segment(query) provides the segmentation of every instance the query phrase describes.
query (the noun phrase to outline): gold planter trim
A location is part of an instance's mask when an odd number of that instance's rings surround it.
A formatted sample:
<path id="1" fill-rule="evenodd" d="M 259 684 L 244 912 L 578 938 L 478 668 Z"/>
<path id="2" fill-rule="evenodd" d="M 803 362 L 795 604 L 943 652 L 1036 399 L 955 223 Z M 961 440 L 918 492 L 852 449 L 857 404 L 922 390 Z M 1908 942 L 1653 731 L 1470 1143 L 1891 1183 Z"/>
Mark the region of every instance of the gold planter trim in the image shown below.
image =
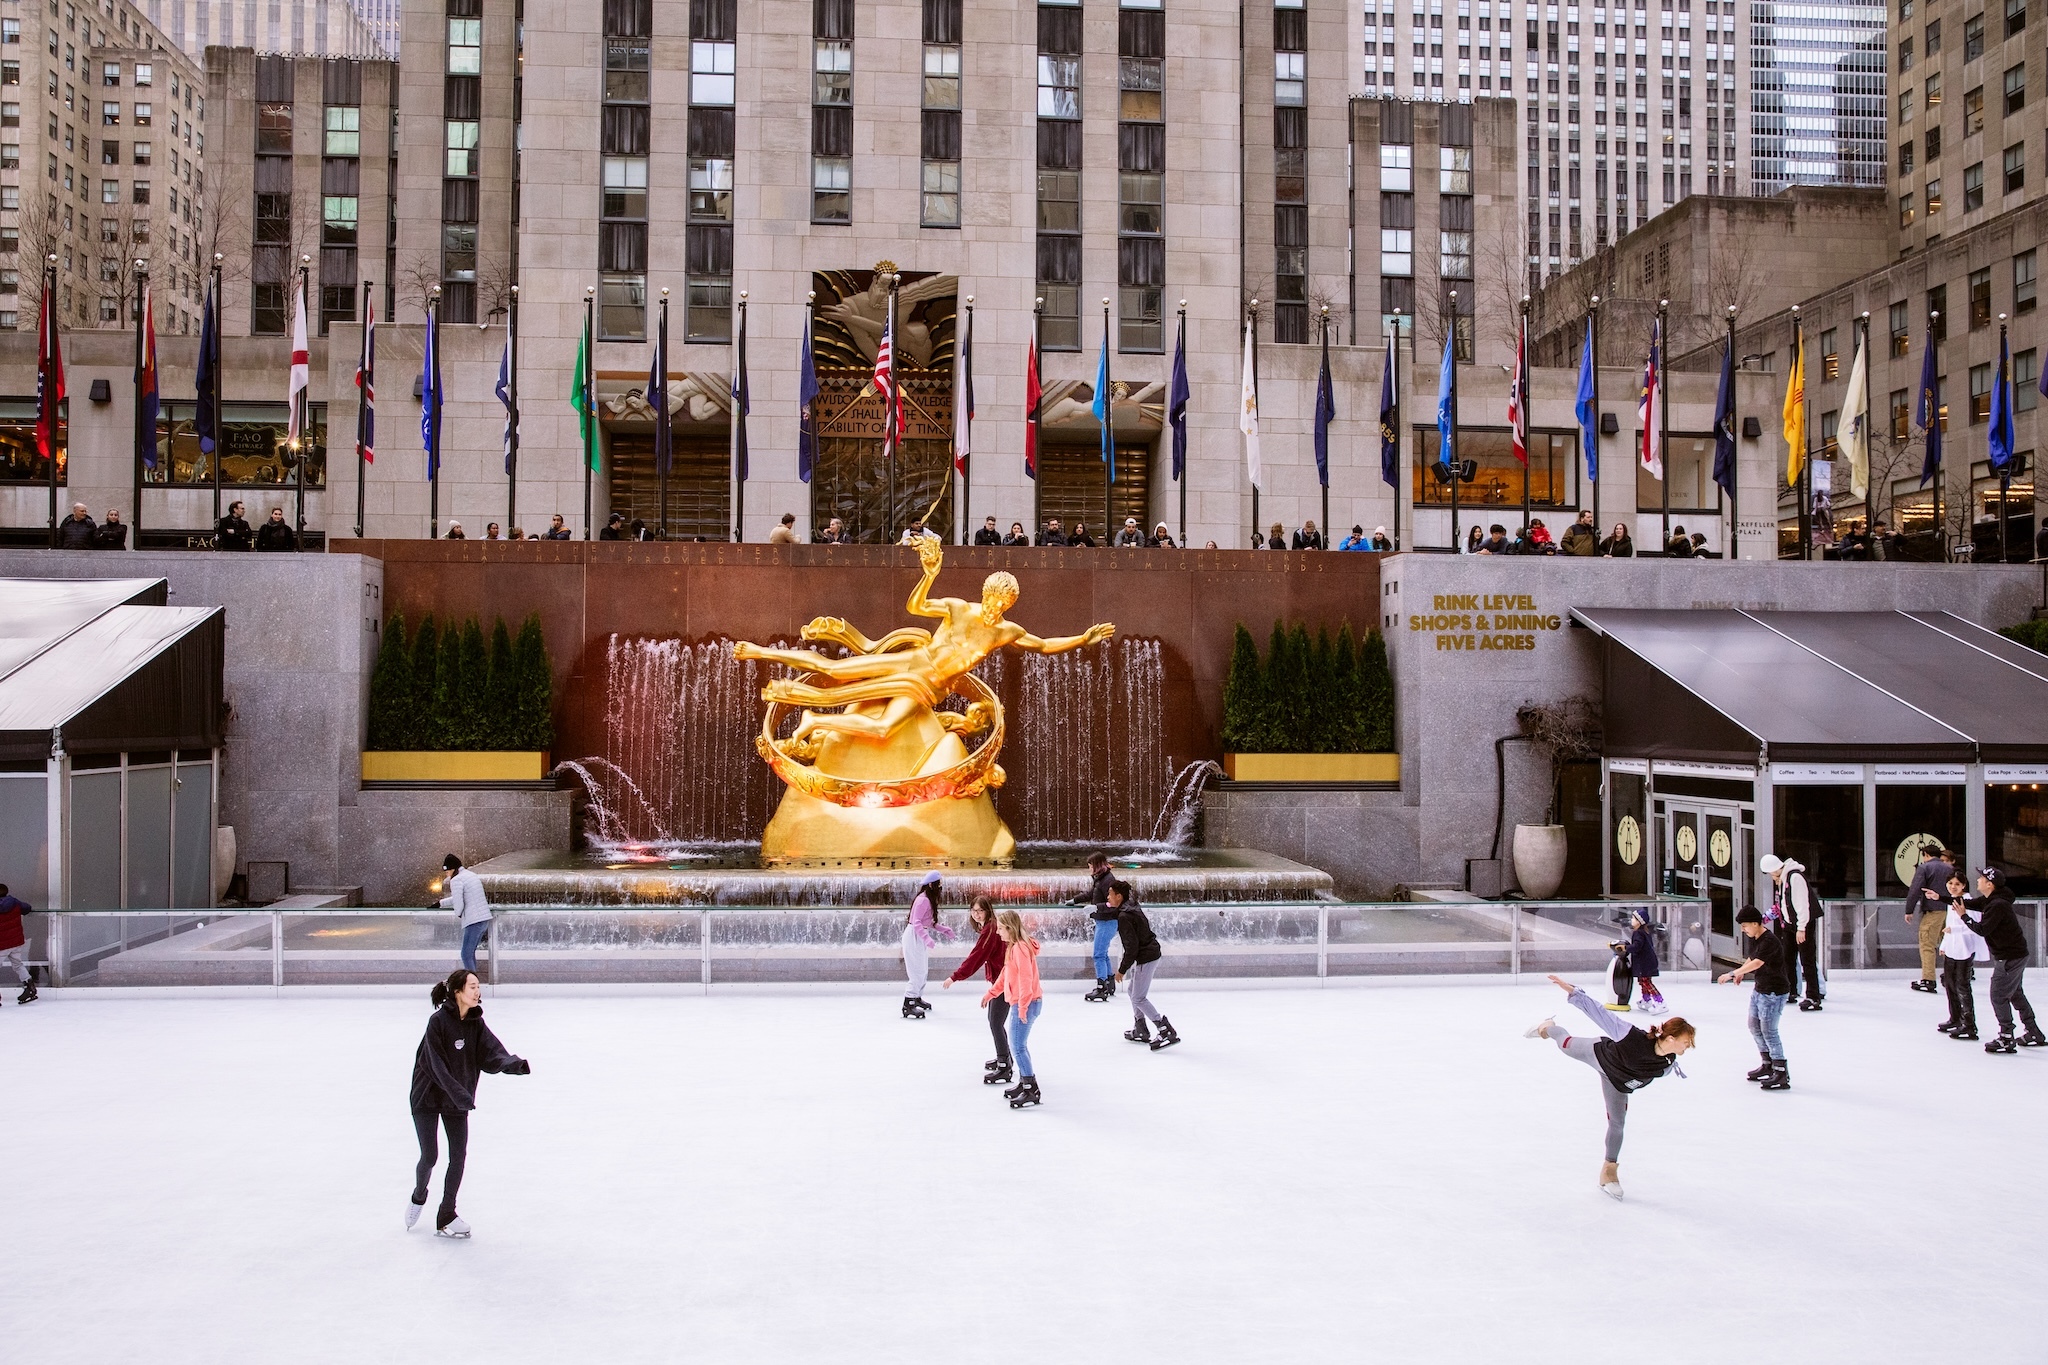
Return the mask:
<path id="1" fill-rule="evenodd" d="M 1243 754 L 1225 754 L 1224 769 L 1230 780 L 1242 782 L 1327 782 L 1390 783 L 1400 781 L 1400 755 L 1392 753 L 1293 754 L 1253 753 Z"/>
<path id="2" fill-rule="evenodd" d="M 385 781 L 466 783 L 539 782 L 546 776 L 547 756 L 544 751 L 367 751 L 362 752 L 362 781 L 371 782 Z"/>

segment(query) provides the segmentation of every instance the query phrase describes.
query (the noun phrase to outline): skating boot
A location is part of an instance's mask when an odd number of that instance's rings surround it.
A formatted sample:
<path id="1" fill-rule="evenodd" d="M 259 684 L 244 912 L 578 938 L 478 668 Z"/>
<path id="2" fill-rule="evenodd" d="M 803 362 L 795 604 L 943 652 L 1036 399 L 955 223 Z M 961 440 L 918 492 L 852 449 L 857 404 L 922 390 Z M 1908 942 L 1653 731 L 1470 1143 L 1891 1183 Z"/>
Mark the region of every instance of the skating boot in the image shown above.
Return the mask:
<path id="1" fill-rule="evenodd" d="M 2017 1040 L 2020 1047 L 2039 1047 L 2048 1046 L 2048 1035 L 2037 1028 L 2030 1028 Z"/>
<path id="2" fill-rule="evenodd" d="M 1945 1033 L 1952 1033 L 1962 1026 L 1959 1022 L 1952 1019 L 1936 1026 L 1939 1031 Z"/>
<path id="3" fill-rule="evenodd" d="M 2017 1048 L 2015 1041 L 2010 1035 L 2001 1035 L 1985 1045 L 1985 1051 L 1989 1054 L 2016 1054 Z"/>
<path id="4" fill-rule="evenodd" d="M 471 1228 L 458 1216 L 444 1226 L 437 1227 L 436 1236 L 454 1239 L 469 1239 L 472 1234 Z"/>
<path id="5" fill-rule="evenodd" d="M 1761 1084 L 1760 1089 L 1770 1091 L 1789 1090 L 1791 1086 L 1787 1065 L 1784 1061 L 1773 1061 L 1770 1075 Z"/>
<path id="6" fill-rule="evenodd" d="M 990 1072 L 1009 1069 L 1011 1063 L 1001 1058 L 984 1062 L 984 1072 Z"/>
<path id="7" fill-rule="evenodd" d="M 1010 1107 L 1014 1110 L 1041 1104 L 1042 1097 L 1035 1077 L 1025 1077 L 1017 1093 L 1010 1098 Z"/>
<path id="8" fill-rule="evenodd" d="M 1746 1073 L 1746 1080 L 1753 1082 L 1760 1082 L 1767 1081 L 1772 1075 L 1773 1065 L 1769 1057 L 1763 1056 L 1759 1066 Z"/>
<path id="9" fill-rule="evenodd" d="M 1163 1015 L 1159 1021 L 1159 1036 L 1150 1045 L 1151 1050 L 1158 1051 L 1176 1044 L 1180 1041 L 1180 1037 L 1168 1019 Z"/>
<path id="10" fill-rule="evenodd" d="M 1548 1038 L 1548 1030 L 1556 1025 L 1554 1018 L 1547 1018 L 1525 1031 L 1524 1037 L 1532 1039 L 1541 1038 Z"/>
<path id="11" fill-rule="evenodd" d="M 935 1008 L 931 1003 L 920 996 L 914 998 L 916 1005 L 924 1011 L 929 1012 Z"/>
<path id="12" fill-rule="evenodd" d="M 1136 1043 L 1149 1043 L 1151 1039 L 1150 1031 L 1147 1021 L 1141 1017 L 1136 1020 L 1132 1028 L 1124 1032 L 1123 1037 L 1127 1040 Z"/>
<path id="13" fill-rule="evenodd" d="M 1963 1026 L 1950 1034 L 1951 1040 L 1962 1041 L 1977 1041 L 1980 1035 L 1974 1024 L 1970 1023 Z"/>
<path id="14" fill-rule="evenodd" d="M 999 1062 L 993 1064 L 991 1069 L 985 1072 L 983 1079 L 984 1085 L 999 1085 L 1010 1081 L 1014 1075 L 1010 1062 Z"/>
<path id="15" fill-rule="evenodd" d="M 1821 1002 L 1811 999 L 1801 999 L 1798 1006 L 1800 1012 L 1814 1012 L 1823 1009 Z"/>
<path id="16" fill-rule="evenodd" d="M 1923 980 L 1916 980 L 1909 983 L 1909 989 L 1918 992 L 1935 993 L 1937 988 L 1934 982 Z"/>
<path id="17" fill-rule="evenodd" d="M 1013 1101 L 1024 1092 L 1026 1088 L 1032 1084 L 1032 1078 L 1026 1077 L 1002 1092 L 1004 1098 Z"/>
<path id="18" fill-rule="evenodd" d="M 1111 978 L 1098 978 L 1095 989 L 1084 996 L 1085 1000 L 1091 1002 L 1106 1002 L 1115 996 L 1115 981 Z"/>
<path id="19" fill-rule="evenodd" d="M 32 980 L 25 984 L 17 997 L 17 1005 L 23 1005 L 35 1001 L 38 997 L 38 992 L 35 984 Z"/>
<path id="20" fill-rule="evenodd" d="M 902 1018 L 923 1020 L 926 1016 L 926 1008 L 914 997 L 905 997 L 902 1006 Z"/>

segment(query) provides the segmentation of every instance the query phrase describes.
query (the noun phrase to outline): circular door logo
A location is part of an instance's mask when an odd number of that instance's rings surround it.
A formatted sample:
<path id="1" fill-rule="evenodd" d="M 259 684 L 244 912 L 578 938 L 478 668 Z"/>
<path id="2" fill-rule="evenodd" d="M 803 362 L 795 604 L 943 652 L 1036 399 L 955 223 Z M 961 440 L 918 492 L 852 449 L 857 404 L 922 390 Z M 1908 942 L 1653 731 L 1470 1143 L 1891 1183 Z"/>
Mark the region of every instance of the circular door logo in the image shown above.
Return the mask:
<path id="1" fill-rule="evenodd" d="M 1910 886 L 1919 861 L 1920 851 L 1926 845 L 1941 846 L 1942 840 L 1934 835 L 1926 833 L 1908 834 L 1897 846 L 1894 855 L 1894 868 L 1898 881 L 1903 885 Z"/>
<path id="2" fill-rule="evenodd" d="M 1698 850 L 1696 832 L 1692 827 L 1683 825 L 1678 828 L 1675 839 L 1678 858 L 1685 863 L 1694 863 Z"/>
<path id="3" fill-rule="evenodd" d="M 1638 862 L 1642 852 L 1642 834 L 1637 820 L 1631 815 L 1624 815 L 1617 824 L 1615 832 L 1615 849 L 1623 864 L 1632 867 Z"/>
<path id="4" fill-rule="evenodd" d="M 1709 847 L 1710 857 L 1714 866 L 1724 868 L 1728 866 L 1732 855 L 1732 846 L 1730 837 L 1727 831 L 1717 829 L 1710 834 Z"/>

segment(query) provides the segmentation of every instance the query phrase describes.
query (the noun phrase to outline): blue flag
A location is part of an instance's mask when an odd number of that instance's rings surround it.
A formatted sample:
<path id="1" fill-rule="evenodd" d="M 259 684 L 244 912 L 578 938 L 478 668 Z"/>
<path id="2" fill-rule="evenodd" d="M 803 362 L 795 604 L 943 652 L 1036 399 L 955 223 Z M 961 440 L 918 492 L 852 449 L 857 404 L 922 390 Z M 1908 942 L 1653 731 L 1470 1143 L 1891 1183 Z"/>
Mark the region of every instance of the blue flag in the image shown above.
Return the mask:
<path id="1" fill-rule="evenodd" d="M 220 351 L 220 335 L 217 298 L 210 282 L 203 315 L 196 376 L 197 402 L 194 425 L 201 452 L 211 455 L 215 450 L 220 426 L 214 396 L 219 381 Z"/>
<path id="2" fill-rule="evenodd" d="M 1322 354 L 1315 405 L 1314 448 L 1320 486 L 1329 487 L 1329 427 L 1336 415 L 1336 410 L 1329 361 L 1327 327 L 1322 333 Z"/>
<path id="3" fill-rule="evenodd" d="M 1599 461 L 1598 444 L 1598 414 L 1596 410 L 1596 382 L 1594 344 L 1592 321 L 1588 318 L 1575 401 L 1575 413 L 1581 433 L 1586 473 L 1589 482 L 1597 482 Z"/>
<path id="4" fill-rule="evenodd" d="M 508 338 L 501 357 L 501 368 L 493 391 L 505 410 L 505 423 L 502 437 L 505 471 L 508 476 L 512 474 L 512 453 L 513 407 L 510 389 L 513 360 L 511 339 L 508 331 Z"/>
<path id="5" fill-rule="evenodd" d="M 1115 474 L 1114 445 L 1111 419 L 1109 366 L 1107 344 L 1108 324 L 1105 316 L 1105 330 L 1096 373 L 1095 391 L 1091 411 L 1100 425 L 1101 437 L 1101 458 L 1109 467 L 1109 478 L 1114 484 Z"/>
<path id="6" fill-rule="evenodd" d="M 1736 494 L 1736 445 L 1733 341 L 1726 346 L 1721 371 L 1714 418 L 1715 449 L 1712 479 L 1732 498 Z"/>
<path id="7" fill-rule="evenodd" d="M 426 461 L 427 477 L 430 482 L 437 478 L 440 459 L 440 439 L 441 419 L 444 396 L 440 372 L 437 331 L 437 305 L 429 308 L 426 317 L 423 354 L 421 431 Z"/>
<path id="8" fill-rule="evenodd" d="M 2013 459 L 2015 439 L 2015 406 L 2011 380 L 2010 363 L 2006 338 L 2002 334 L 1999 359 L 1992 390 L 1988 444 L 1988 457 L 1991 468 L 2003 474 Z"/>
<path id="9" fill-rule="evenodd" d="M 1437 427 L 1439 435 L 1439 464 L 1447 466 L 1452 459 L 1456 419 L 1454 411 L 1455 367 L 1454 342 L 1455 328 L 1446 336 L 1440 369 L 1440 377 L 1437 407 Z"/>
<path id="10" fill-rule="evenodd" d="M 1924 487 L 1937 473 L 1941 464 L 1943 435 L 1940 411 L 1939 378 L 1937 371 L 1936 342 L 1931 326 L 1925 348 L 1922 374 L 1916 401 L 1916 422 L 1925 434 L 1925 450 L 1920 486 Z"/>
<path id="11" fill-rule="evenodd" d="M 798 469 L 800 480 L 807 483 L 811 480 L 816 452 L 815 415 L 814 406 L 821 392 L 814 360 L 811 315 L 806 311 L 801 350 L 799 385 L 799 419 Z"/>
<path id="12" fill-rule="evenodd" d="M 1384 363 L 1379 409 L 1380 458 L 1382 479 L 1388 486 L 1398 488 L 1398 395 L 1396 382 L 1398 327 L 1390 333 Z"/>
<path id="13" fill-rule="evenodd" d="M 1176 482 L 1184 476 L 1187 446 L 1186 412 L 1191 396 L 1185 360 L 1185 317 L 1183 312 L 1177 339 L 1169 392 L 1168 417 L 1172 430 L 1172 476 Z"/>

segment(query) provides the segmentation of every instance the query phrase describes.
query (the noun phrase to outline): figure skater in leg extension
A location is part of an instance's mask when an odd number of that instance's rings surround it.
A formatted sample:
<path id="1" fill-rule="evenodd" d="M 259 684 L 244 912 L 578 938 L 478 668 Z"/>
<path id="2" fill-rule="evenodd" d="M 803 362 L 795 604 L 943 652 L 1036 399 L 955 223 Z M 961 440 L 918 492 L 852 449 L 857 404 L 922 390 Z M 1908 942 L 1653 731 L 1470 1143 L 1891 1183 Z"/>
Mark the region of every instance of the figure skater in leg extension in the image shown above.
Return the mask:
<path id="1" fill-rule="evenodd" d="M 1684 1077 L 1676 1059 L 1695 1044 L 1695 1028 L 1682 1018 L 1672 1017 L 1647 1030 L 1626 1023 L 1574 985 L 1553 974 L 1548 979 L 1567 993 L 1569 1003 L 1579 1009 L 1606 1036 L 1599 1039 L 1572 1037 L 1550 1017 L 1528 1030 L 1524 1036 L 1553 1040 L 1565 1054 L 1595 1069 L 1600 1075 L 1607 1116 L 1604 1162 L 1599 1177 L 1600 1191 L 1619 1201 L 1623 1197 L 1617 1171 L 1630 1094 L 1670 1071 Z"/>

